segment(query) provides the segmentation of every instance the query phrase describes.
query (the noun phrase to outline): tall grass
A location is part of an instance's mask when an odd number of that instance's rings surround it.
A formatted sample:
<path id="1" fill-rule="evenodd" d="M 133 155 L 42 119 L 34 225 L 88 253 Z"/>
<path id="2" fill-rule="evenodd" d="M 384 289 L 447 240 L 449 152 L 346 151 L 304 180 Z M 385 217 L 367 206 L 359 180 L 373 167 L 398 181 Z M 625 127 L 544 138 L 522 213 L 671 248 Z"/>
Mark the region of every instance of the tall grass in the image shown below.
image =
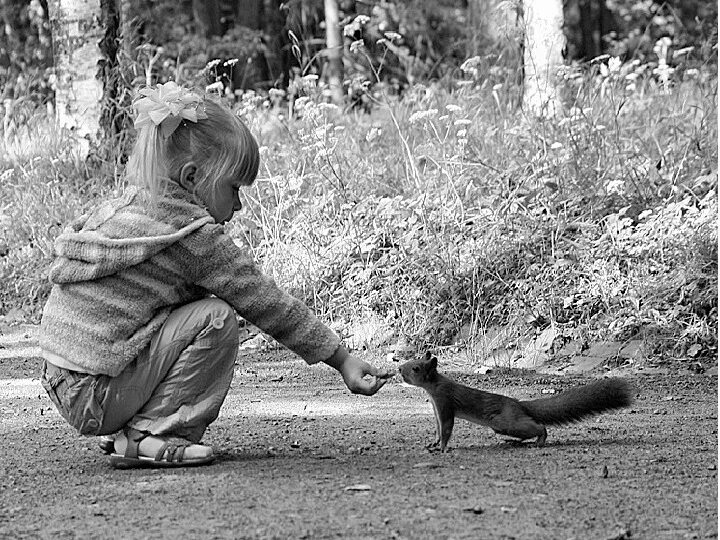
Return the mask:
<path id="1" fill-rule="evenodd" d="M 373 112 L 343 111 L 325 102 L 323 85 L 311 76 L 302 81 L 305 96 L 289 104 L 275 95 L 243 94 L 235 106 L 260 140 L 263 163 L 256 185 L 243 191 L 245 209 L 226 229 L 249 248 L 278 282 L 307 301 L 338 330 L 348 335 L 370 325 L 368 342 L 401 341 L 420 347 L 462 346 L 473 355 L 485 356 L 498 346 L 522 347 L 553 329 L 548 352 L 569 340 L 644 339 L 651 354 L 710 358 L 717 353 L 717 78 L 713 69 L 673 74 L 665 79 L 638 64 L 603 61 L 567 69 L 563 89 L 567 106 L 565 116 L 550 120 L 527 118 L 515 107 L 516 89 L 506 84 L 490 84 L 472 76 L 409 88 L 400 98 L 369 90 Z M 0 261 L 3 313 L 22 306 L 23 315 L 36 320 L 47 288 L 45 274 L 51 255 L 51 243 L 62 225 L 123 185 L 115 171 L 90 170 L 73 158 L 70 140 L 41 123 L 20 142 L 7 143 L 1 159 L 0 226 L 5 249 Z"/>

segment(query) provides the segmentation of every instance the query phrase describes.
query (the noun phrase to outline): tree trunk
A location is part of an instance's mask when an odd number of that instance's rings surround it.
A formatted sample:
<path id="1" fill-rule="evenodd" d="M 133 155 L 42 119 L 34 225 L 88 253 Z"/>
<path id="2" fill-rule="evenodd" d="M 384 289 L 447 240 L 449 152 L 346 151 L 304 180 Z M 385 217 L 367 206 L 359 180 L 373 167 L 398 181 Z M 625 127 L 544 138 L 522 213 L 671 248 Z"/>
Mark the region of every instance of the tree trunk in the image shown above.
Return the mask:
<path id="1" fill-rule="evenodd" d="M 562 0 L 525 0 L 523 17 L 525 32 L 525 45 L 524 56 L 525 82 L 523 100 L 523 108 L 530 114 L 536 116 L 553 117 L 560 111 L 561 105 L 557 92 L 557 71 L 563 65 L 562 51 L 565 45 L 565 40 L 562 28 L 563 24 L 563 11 Z"/>
<path id="2" fill-rule="evenodd" d="M 51 0 L 48 5 L 53 37 L 55 72 L 56 111 L 59 124 L 73 131 L 82 143 L 81 151 L 84 157 L 88 153 L 90 143 L 97 142 L 99 135 L 99 122 L 101 111 L 101 101 L 103 94 L 103 83 L 97 76 L 99 63 L 102 57 L 99 43 L 104 37 L 103 19 L 100 0 Z"/>
<path id="3" fill-rule="evenodd" d="M 324 0 L 325 17 L 327 54 L 327 79 L 330 90 L 333 103 L 341 107 L 344 101 L 343 80 L 343 39 L 339 23 L 339 12 L 337 0 Z"/>
<path id="4" fill-rule="evenodd" d="M 469 0 L 467 8 L 470 32 L 466 52 L 467 57 L 494 53 L 500 58 L 506 57 L 508 48 L 512 50 L 511 57 L 517 58 L 520 47 L 518 42 L 521 37 L 518 22 L 518 10 L 514 4 L 506 0 Z"/>
<path id="5" fill-rule="evenodd" d="M 196 21 L 202 29 L 206 37 L 217 36 L 222 35 L 222 30 L 220 8 L 218 0 L 193 0 L 192 4 L 193 14 Z"/>

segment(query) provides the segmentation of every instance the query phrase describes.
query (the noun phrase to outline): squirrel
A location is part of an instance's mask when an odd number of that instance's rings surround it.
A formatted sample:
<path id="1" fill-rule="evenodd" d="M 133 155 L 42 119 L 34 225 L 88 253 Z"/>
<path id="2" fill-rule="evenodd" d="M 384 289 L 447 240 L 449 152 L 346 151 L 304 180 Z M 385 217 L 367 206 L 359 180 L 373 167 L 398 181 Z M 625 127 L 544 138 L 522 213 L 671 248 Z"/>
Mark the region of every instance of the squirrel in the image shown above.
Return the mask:
<path id="1" fill-rule="evenodd" d="M 535 446 L 543 446 L 547 437 L 546 425 L 559 425 L 571 423 L 602 412 L 629 406 L 633 401 L 633 386 L 624 378 L 607 378 L 582 386 L 572 388 L 552 397 L 526 401 L 522 401 L 509 397 L 472 388 L 459 383 L 437 372 L 437 358 L 428 352 L 424 358 L 408 361 L 399 367 L 400 374 L 406 383 L 423 388 L 430 396 L 435 414 L 437 430 L 437 440 L 426 447 L 430 449 L 440 446 L 440 452 L 446 452 L 456 417 L 490 427 L 498 434 L 524 440 L 536 437 Z"/>

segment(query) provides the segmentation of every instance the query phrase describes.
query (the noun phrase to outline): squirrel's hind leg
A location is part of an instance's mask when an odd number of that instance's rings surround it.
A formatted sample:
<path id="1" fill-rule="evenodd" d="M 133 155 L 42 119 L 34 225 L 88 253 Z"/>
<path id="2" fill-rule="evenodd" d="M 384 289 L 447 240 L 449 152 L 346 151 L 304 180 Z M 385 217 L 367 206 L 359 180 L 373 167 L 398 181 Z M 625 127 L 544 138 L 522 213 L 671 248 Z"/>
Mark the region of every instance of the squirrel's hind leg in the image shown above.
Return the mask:
<path id="1" fill-rule="evenodd" d="M 544 445 L 547 437 L 547 431 L 545 426 L 535 421 L 528 416 L 523 416 L 515 418 L 511 424 L 499 425 L 492 426 L 493 430 L 498 434 L 505 435 L 517 438 L 521 440 L 536 438 L 535 445 L 539 447 Z"/>

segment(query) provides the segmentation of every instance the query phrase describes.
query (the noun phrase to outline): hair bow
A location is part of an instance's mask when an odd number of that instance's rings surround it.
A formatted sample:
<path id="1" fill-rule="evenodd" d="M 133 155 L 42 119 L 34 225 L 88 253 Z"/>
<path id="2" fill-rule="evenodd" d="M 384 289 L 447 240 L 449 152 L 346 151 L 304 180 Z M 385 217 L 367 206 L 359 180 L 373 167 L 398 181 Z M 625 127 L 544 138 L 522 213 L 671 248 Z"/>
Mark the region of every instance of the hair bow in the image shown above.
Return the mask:
<path id="1" fill-rule="evenodd" d="M 143 97 L 137 99 L 134 105 L 138 115 L 134 123 L 135 129 L 149 125 L 157 125 L 164 139 L 169 137 L 183 120 L 188 120 L 192 122 L 207 118 L 206 114 L 202 105 L 203 98 L 187 89 L 183 88 L 173 81 L 163 84 L 159 84 L 154 88 L 143 88 L 139 92 Z"/>

